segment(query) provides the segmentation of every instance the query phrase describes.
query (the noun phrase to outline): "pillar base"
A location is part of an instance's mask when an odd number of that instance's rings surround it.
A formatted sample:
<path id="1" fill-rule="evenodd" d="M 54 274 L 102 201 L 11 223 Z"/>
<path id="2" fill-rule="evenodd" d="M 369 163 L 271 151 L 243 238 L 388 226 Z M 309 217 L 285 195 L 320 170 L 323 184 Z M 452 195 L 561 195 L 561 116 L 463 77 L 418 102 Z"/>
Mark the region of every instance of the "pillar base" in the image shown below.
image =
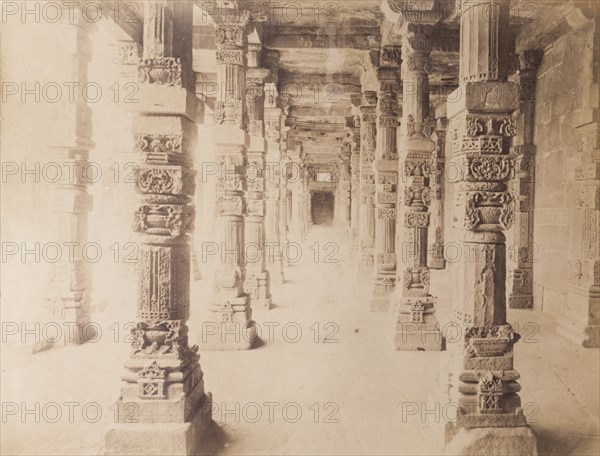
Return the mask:
<path id="1" fill-rule="evenodd" d="M 446 425 L 446 432 L 447 442 L 445 450 L 445 455 L 470 456 L 479 456 L 483 455 L 490 456 L 536 456 L 538 455 L 535 435 L 529 426 L 518 427 L 495 427 L 473 428 L 457 428 L 453 422 Z"/>
<path id="2" fill-rule="evenodd" d="M 443 338 L 438 325 L 431 325 L 423 323 L 402 323 L 397 326 L 394 338 L 394 349 L 398 351 L 441 351 L 443 348 Z"/>
<path id="3" fill-rule="evenodd" d="M 231 351 L 252 349 L 257 341 L 257 332 L 255 322 L 251 319 L 252 315 L 252 309 L 250 306 L 250 299 L 248 295 L 244 295 L 239 297 L 226 299 L 225 304 L 215 304 L 211 307 L 209 320 L 203 323 L 203 330 L 199 346 L 200 350 L 209 351 L 214 350 L 218 351 L 233 350 Z"/>
<path id="4" fill-rule="evenodd" d="M 413 297 L 407 296 L 402 296 L 395 309 L 395 326 L 394 349 L 400 351 L 441 351 L 443 348 L 443 338 L 435 314 L 435 307 L 436 299 L 430 295 Z"/>
<path id="5" fill-rule="evenodd" d="M 370 312 L 389 312 L 391 305 L 391 299 L 393 290 L 383 290 L 376 288 L 373 292 L 370 303 Z"/>
<path id="6" fill-rule="evenodd" d="M 222 323 L 210 322 L 204 322 L 205 330 L 202 336 L 202 340 L 198 348 L 203 351 L 227 351 L 248 350 L 254 348 L 258 341 L 256 325 L 255 321 L 250 321 L 244 324 L 237 322 Z"/>
<path id="7" fill-rule="evenodd" d="M 53 319 L 48 321 L 48 323 L 63 327 L 70 328 L 56 341 L 48 340 L 44 340 L 34 343 L 32 349 L 32 353 L 38 353 L 49 349 L 83 344 L 90 340 L 95 340 L 98 336 L 97 331 L 91 323 L 89 312 L 81 314 L 81 308 L 75 307 L 73 308 L 67 308 L 63 310 L 64 318 L 60 319 Z"/>
<path id="8" fill-rule="evenodd" d="M 383 273 L 378 273 L 375 277 L 375 281 L 370 304 L 370 310 L 373 312 L 389 312 L 391 305 L 392 295 L 394 291 L 396 283 L 396 279 L 395 274 Z"/>
<path id="9" fill-rule="evenodd" d="M 272 301 L 271 296 L 270 296 L 266 298 L 258 298 L 252 299 L 252 304 L 253 304 L 255 308 L 261 308 L 267 310 L 271 309 L 271 305 Z"/>
<path id="10" fill-rule="evenodd" d="M 428 252 L 427 265 L 429 269 L 445 269 L 446 263 L 444 255 L 444 244 L 441 242 L 436 242 L 428 247 Z"/>
<path id="11" fill-rule="evenodd" d="M 596 325 L 590 325 L 579 328 L 574 325 L 568 327 L 566 323 L 559 323 L 555 331 L 560 335 L 585 348 L 600 348 L 600 326 Z"/>
<path id="12" fill-rule="evenodd" d="M 137 455 L 141 456 L 152 455 L 193 455 L 198 454 L 201 448 L 201 441 L 212 421 L 212 394 L 206 393 L 196 412 L 189 422 L 179 423 L 116 423 L 110 427 L 105 435 L 104 455 Z"/>
<path id="13" fill-rule="evenodd" d="M 267 267 L 268 275 L 269 273 L 270 283 L 274 285 L 281 285 L 285 282 L 283 264 L 283 259 L 280 254 L 280 256 L 275 258 L 275 260 L 269 263 Z"/>
<path id="14" fill-rule="evenodd" d="M 278 270 L 276 271 L 270 271 L 271 283 L 273 285 L 282 285 L 285 283 L 285 279 L 283 271 Z"/>
<path id="15" fill-rule="evenodd" d="M 433 269 L 440 270 L 445 269 L 445 262 L 444 258 L 431 258 L 428 263 L 428 267 L 429 269 Z"/>
<path id="16" fill-rule="evenodd" d="M 362 252 L 357 260 L 356 267 L 356 276 L 361 282 L 366 278 L 371 278 L 373 274 L 374 270 L 374 258 L 373 253 L 366 252 Z"/>
<path id="17" fill-rule="evenodd" d="M 391 292 L 384 295 L 372 296 L 370 303 L 370 312 L 389 312 L 391 306 L 390 303 L 391 296 Z"/>

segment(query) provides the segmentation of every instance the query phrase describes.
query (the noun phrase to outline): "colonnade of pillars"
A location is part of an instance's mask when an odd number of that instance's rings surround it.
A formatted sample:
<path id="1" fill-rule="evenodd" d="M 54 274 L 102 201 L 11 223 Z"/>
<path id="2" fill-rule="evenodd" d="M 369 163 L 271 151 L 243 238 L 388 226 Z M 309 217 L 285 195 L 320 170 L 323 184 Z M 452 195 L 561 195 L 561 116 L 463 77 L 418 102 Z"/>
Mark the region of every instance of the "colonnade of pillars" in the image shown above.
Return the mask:
<path id="1" fill-rule="evenodd" d="M 435 319 L 436 300 L 429 293 L 430 267 L 440 267 L 443 226 L 443 179 L 439 179 L 446 147 L 452 150 L 451 160 L 461 172 L 458 184 L 451 184 L 458 204 L 453 215 L 461 221 L 463 257 L 457 279 L 460 294 L 455 301 L 455 321 L 463 330 L 460 342 L 452 347 L 453 371 L 451 391 L 460 407 L 458 421 L 447 429 L 450 439 L 468 428 L 496 428 L 499 432 L 511 428 L 527 428 L 518 397 L 518 374 L 513 365 L 513 346 L 517 338 L 506 318 L 506 259 L 505 234 L 514 221 L 515 198 L 507 189 L 516 168 L 511 139 L 517 133 L 513 114 L 519 107 L 519 85 L 508 81 L 508 0 L 464 2 L 461 17 L 460 85 L 447 110 L 449 135 L 445 143 L 446 118 L 430 119 L 428 92 L 432 27 L 442 18 L 441 10 L 404 11 L 405 2 L 390 1 L 390 6 L 404 18 L 402 47 L 384 47 L 375 60 L 377 87 L 364 87 L 356 110 L 348 147 L 344 150 L 339 213 L 360 250 L 357 272 L 372 286 L 371 310 L 394 310 L 395 349 L 442 349 Z M 190 304 L 190 238 L 195 216 L 191 202 L 195 183 L 192 155 L 197 140 L 198 100 L 194 94 L 191 65 L 191 40 L 174 39 L 174 35 L 191 37 L 191 2 L 145 2 L 143 59 L 139 62 L 140 104 L 134 126 L 139 167 L 136 186 L 139 196 L 133 215 L 140 244 L 139 286 L 135 335 L 125 369 L 119 403 L 126 417 L 128 404 L 136 403 L 139 425 L 120 423 L 108 432 L 106 440 L 108 454 L 146 454 L 149 448 L 167 453 L 192 453 L 210 414 L 202 414 L 212 400 L 205 390 L 196 347 L 189 347 L 187 326 Z M 272 257 L 264 254 L 266 241 L 282 245 L 288 238 L 300 240 L 306 236 L 308 215 L 308 172 L 297 179 L 267 167 L 265 162 L 294 163 L 300 170 L 306 161 L 301 147 L 287 149 L 285 138 L 286 105 L 278 100 L 275 74 L 261 66 L 260 47 L 246 42 L 252 18 L 246 10 L 221 8 L 214 16 L 218 85 L 222 90 L 215 104 L 214 146 L 221 173 L 217 186 L 216 221 L 226 255 L 219 267 L 210 304 L 211 318 L 229 332 L 243 332 L 242 337 L 214 339 L 216 349 L 250 349 L 256 336 L 251 305 L 270 307 L 270 282 L 283 280 L 283 261 L 280 250 Z M 264 261 L 250 264 L 244 260 L 243 246 L 250 241 L 260 247 Z M 522 286 L 512 292 L 519 303 L 530 290 Z M 520 260 L 515 275 L 527 274 L 529 263 Z M 72 315 L 74 320 L 83 324 L 85 311 Z M 530 113 L 529 100 L 521 100 L 521 109 Z M 438 251 L 428 258 L 430 244 L 436 244 Z M 76 196 L 86 192 L 79 187 L 69 190 Z M 526 134 L 523 145 L 531 146 L 531 134 Z M 496 15 L 482 14 L 491 5 Z M 525 216 L 519 222 L 532 231 Z M 85 212 L 70 210 L 81 219 Z M 431 226 L 433 206 L 436 224 Z"/>

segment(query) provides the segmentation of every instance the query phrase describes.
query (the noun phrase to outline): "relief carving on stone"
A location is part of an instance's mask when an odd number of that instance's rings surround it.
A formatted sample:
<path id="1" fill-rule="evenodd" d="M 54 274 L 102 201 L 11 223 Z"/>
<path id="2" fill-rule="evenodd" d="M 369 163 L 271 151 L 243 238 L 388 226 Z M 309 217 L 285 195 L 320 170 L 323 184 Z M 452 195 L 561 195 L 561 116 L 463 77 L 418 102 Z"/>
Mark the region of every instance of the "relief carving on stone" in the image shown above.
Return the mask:
<path id="1" fill-rule="evenodd" d="M 502 410 L 500 401 L 504 393 L 504 389 L 502 380 L 494 375 L 490 370 L 479 375 L 478 388 L 477 394 L 478 398 L 479 413 L 500 413 Z"/>
<path id="2" fill-rule="evenodd" d="M 142 369 L 138 373 L 138 384 L 139 392 L 138 394 L 141 399 L 162 399 L 166 398 L 165 381 L 167 374 L 166 370 L 159 367 L 157 362 L 155 359 L 152 363 Z"/>
<path id="3" fill-rule="evenodd" d="M 193 230 L 194 207 L 186 205 L 160 204 L 144 204 L 135 212 L 135 218 L 134 231 L 149 234 L 178 236 L 187 232 Z"/>
<path id="4" fill-rule="evenodd" d="M 171 167 L 169 168 L 142 168 L 138 170 L 137 187 L 140 192 L 144 194 L 150 193 L 155 194 L 188 195 L 193 194 L 195 184 L 193 176 L 181 167 Z"/>
<path id="5" fill-rule="evenodd" d="M 171 86 L 182 86 L 182 66 L 180 58 L 168 57 L 162 57 L 160 58 L 153 58 L 141 60 L 138 66 L 138 78 L 141 84 L 151 84 Z"/>

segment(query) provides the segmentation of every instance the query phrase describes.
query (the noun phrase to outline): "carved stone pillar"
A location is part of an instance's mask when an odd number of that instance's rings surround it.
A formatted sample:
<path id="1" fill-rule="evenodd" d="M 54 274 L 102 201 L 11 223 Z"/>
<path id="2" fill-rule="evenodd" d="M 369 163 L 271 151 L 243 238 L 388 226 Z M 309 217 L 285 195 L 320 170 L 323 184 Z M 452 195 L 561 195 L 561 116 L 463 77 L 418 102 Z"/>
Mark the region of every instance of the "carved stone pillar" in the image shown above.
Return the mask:
<path id="1" fill-rule="evenodd" d="M 362 279 L 370 278 L 374 269 L 375 217 L 375 178 L 373 168 L 377 138 L 376 113 L 377 94 L 373 91 L 364 91 L 361 109 L 361 142 L 360 165 L 359 232 L 360 263 L 357 270 L 358 276 Z"/>
<path id="2" fill-rule="evenodd" d="M 511 141 L 516 132 L 516 124 L 512 114 L 518 107 L 519 99 L 518 85 L 507 81 L 508 66 L 509 0 L 468 1 L 462 4 L 461 21 L 460 86 L 448 99 L 459 100 L 447 105 L 454 168 L 461 170 L 460 180 L 456 185 L 457 204 L 454 218 L 463 222 L 462 261 L 459 267 L 457 282 L 458 295 L 455 304 L 455 321 L 462 330 L 450 346 L 453 367 L 450 377 L 450 400 L 458 404 L 456 421 L 446 425 L 447 453 L 471 455 L 480 454 L 490 448 L 497 454 L 515 454 L 515 448 L 523 455 L 537 455 L 535 439 L 523 413 L 519 396 L 518 374 L 513 365 L 513 345 L 518 339 L 506 317 L 506 252 L 504 231 L 512 225 L 514 217 L 514 198 L 508 190 L 508 184 L 514 173 L 514 157 L 511 153 Z"/>
<path id="3" fill-rule="evenodd" d="M 304 220 L 305 216 L 304 211 L 304 183 L 306 171 L 303 163 L 302 150 L 301 145 L 297 143 L 293 150 L 288 150 L 290 161 L 287 163 L 285 172 L 289 190 L 291 191 L 292 199 L 291 207 L 292 211 L 290 219 L 290 240 L 297 243 L 302 243 L 304 234 Z"/>
<path id="4" fill-rule="evenodd" d="M 281 118 L 281 138 L 279 146 L 280 146 L 281 167 L 280 174 L 280 200 L 279 223 L 279 231 L 281 250 L 289 241 L 289 222 L 291 210 L 290 210 L 288 198 L 288 182 L 287 171 L 290 161 L 289 157 L 287 155 L 287 134 L 290 128 L 285 126 L 285 120 L 287 116 L 286 108 L 282 103 L 282 108 L 284 112 Z M 285 262 L 285 259 L 282 254 L 282 261 Z M 285 280 L 285 275 L 283 279 Z"/>
<path id="5" fill-rule="evenodd" d="M 342 152 L 339 157 L 339 165 L 337 195 L 335 204 L 337 215 L 337 220 L 339 228 L 343 230 L 344 233 L 349 232 L 350 228 L 351 206 L 351 186 L 350 167 L 351 145 L 350 143 L 345 143 L 342 148 Z"/>
<path id="6" fill-rule="evenodd" d="M 56 103 L 57 115 L 52 126 L 52 135 L 49 139 L 52 160 L 70 167 L 71 172 L 63 172 L 61 181 L 53 185 L 55 190 L 52 223 L 57 237 L 53 239 L 62 246 L 72 245 L 72 255 L 63 255 L 60 261 L 52 263 L 45 295 L 50 320 L 60 322 L 73 328 L 71 336 L 59 338 L 62 345 L 79 344 L 97 336 L 90 329 L 90 295 L 92 287 L 91 263 L 85 260 L 83 249 L 88 239 L 88 213 L 92 206 L 92 197 L 88 192 L 89 178 L 85 176 L 90 152 L 95 146 L 92 140 L 92 109 L 81 95 L 81 91 L 75 91 L 73 103 L 62 102 Z M 82 86 L 87 84 L 88 65 L 92 58 L 91 34 L 96 27 L 86 20 L 81 10 L 76 8 L 72 11 L 73 21 L 61 21 L 55 24 L 56 48 L 64 51 L 55 58 L 64 59 L 63 64 L 54 66 L 53 81 L 75 81 Z M 63 17 L 70 17 L 65 9 Z"/>
<path id="7" fill-rule="evenodd" d="M 518 138 L 520 144 L 513 147 L 513 152 L 516 157 L 516 174 L 513 187 L 516 208 L 515 221 L 512 231 L 513 241 L 509 248 L 510 269 L 509 298 L 509 307 L 514 308 L 533 308 L 533 257 L 534 247 L 533 238 L 535 175 L 535 163 L 536 147 L 533 143 L 535 124 L 535 97 L 537 74 L 537 70 L 543 56 L 543 51 L 529 50 L 522 52 L 519 56 L 520 113 L 522 133 Z"/>
<path id="8" fill-rule="evenodd" d="M 444 116 L 437 119 L 432 137 L 436 147 L 434 155 L 431 183 L 431 223 L 429 229 L 428 264 L 430 269 L 445 269 L 444 244 L 445 240 L 444 233 L 444 218 L 445 178 L 445 159 L 446 137 L 448 118 Z"/>
<path id="9" fill-rule="evenodd" d="M 108 430 L 105 439 L 105 454 L 196 454 L 202 435 L 210 421 L 211 395 L 205 393 L 197 346 L 189 347 L 187 321 L 189 317 L 190 297 L 190 239 L 195 217 L 192 201 L 195 173 L 191 167 L 196 138 L 199 102 L 191 90 L 193 84 L 186 77 L 191 64 L 189 49 L 171 44 L 173 31 L 184 36 L 192 31 L 192 5 L 188 3 L 147 2 L 144 6 L 144 53 L 139 65 L 139 115 L 133 123 L 139 161 L 136 185 L 139 196 L 134 219 L 134 229 L 139 235 L 139 281 L 136 326 L 133 330 L 130 356 L 126 363 L 118 406 L 118 423 Z M 135 410 L 135 422 L 131 422 L 131 410 Z"/>
<path id="10" fill-rule="evenodd" d="M 421 16 L 411 18 L 422 22 L 406 22 L 403 27 L 402 55 L 403 103 L 403 121 L 404 129 L 400 147 L 400 169 L 402 173 L 402 189 L 399 200 L 399 229 L 402 229 L 402 244 L 398 250 L 399 256 L 398 280 L 402 282 L 402 287 L 398 287 L 395 297 L 396 306 L 395 333 L 394 345 L 396 350 L 440 350 L 442 346 L 442 339 L 435 316 L 435 298 L 429 294 L 430 272 L 427 264 L 428 230 L 430 224 L 431 180 L 434 175 L 434 153 L 436 146 L 431 137 L 433 130 L 429 120 L 429 89 L 428 74 L 430 70 L 431 28 L 437 17 Z"/>
<path id="11" fill-rule="evenodd" d="M 265 135 L 267 142 L 266 194 L 267 200 L 265 230 L 267 249 L 267 267 L 271 280 L 275 283 L 282 284 L 284 280 L 283 270 L 281 224 L 281 200 L 282 194 L 281 190 L 283 169 L 281 143 L 281 127 L 282 109 L 278 107 L 278 97 L 276 83 L 269 83 L 265 85 L 266 98 L 264 103 Z"/>
<path id="12" fill-rule="evenodd" d="M 312 227 L 312 221 L 311 212 L 312 206 L 311 195 L 309 189 L 309 183 L 310 175 L 307 171 L 307 166 L 304 164 L 301 176 L 300 196 L 301 194 L 301 226 L 302 240 L 305 242 Z"/>
<path id="13" fill-rule="evenodd" d="M 246 27 L 250 19 L 248 11 L 220 8 L 213 18 L 216 27 L 218 99 L 215 103 L 215 119 L 214 136 L 215 152 L 220 170 L 220 178 L 217 185 L 216 206 L 216 219 L 217 231 L 221 239 L 219 244 L 221 255 L 211 307 L 211 318 L 219 327 L 217 333 L 206 337 L 208 347 L 220 349 L 250 349 L 256 334 L 255 324 L 251 319 L 252 312 L 249 296 L 244 292 L 245 268 L 244 251 L 245 213 L 254 214 L 255 206 L 249 207 L 244 191 L 247 187 L 246 174 L 248 169 L 247 154 L 248 143 L 246 101 L 247 35 Z M 264 201 L 258 201 L 257 206 L 264 205 Z"/>
<path id="14" fill-rule="evenodd" d="M 351 238 L 352 244 L 355 248 L 358 243 L 360 204 L 360 146 L 360 113 L 361 95 L 352 98 L 354 119 L 353 122 L 353 127 L 350 128 L 351 142 L 351 156 L 350 160 L 351 174 Z"/>
<path id="15" fill-rule="evenodd" d="M 375 242 L 375 276 L 373 292 L 370 305 L 371 311 L 388 311 L 390 307 L 390 297 L 395 288 L 396 280 L 396 234 L 398 171 L 397 138 L 398 117 L 397 98 L 400 55 L 400 47 L 383 47 L 381 55 L 381 66 L 378 70 L 379 89 L 377 111 L 377 136 L 376 159 L 372 166 L 375 172 L 376 193 Z"/>
<path id="16" fill-rule="evenodd" d="M 263 68 L 248 68 L 246 78 L 247 85 L 246 94 L 250 139 L 250 143 L 247 153 L 248 163 L 246 175 L 247 184 L 246 199 L 247 209 L 245 219 L 245 259 L 246 271 L 244 287 L 246 293 L 250 296 L 252 303 L 269 310 L 271 301 L 269 272 L 266 267 L 265 232 L 265 197 L 266 187 L 265 180 L 266 172 L 264 124 L 264 83 L 270 71 Z M 259 49 L 254 49 L 249 53 L 259 53 Z"/>

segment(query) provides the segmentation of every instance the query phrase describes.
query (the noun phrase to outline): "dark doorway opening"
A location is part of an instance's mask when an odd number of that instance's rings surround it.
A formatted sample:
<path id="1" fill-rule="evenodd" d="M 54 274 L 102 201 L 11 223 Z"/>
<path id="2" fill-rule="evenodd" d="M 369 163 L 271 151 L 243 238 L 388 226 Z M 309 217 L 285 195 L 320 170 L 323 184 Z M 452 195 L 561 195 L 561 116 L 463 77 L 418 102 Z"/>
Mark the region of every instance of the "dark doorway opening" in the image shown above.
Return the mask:
<path id="1" fill-rule="evenodd" d="M 333 225 L 334 215 L 334 196 L 333 192 L 325 191 L 313 191 L 311 197 L 311 209 L 312 221 L 314 225 L 330 226 Z"/>

